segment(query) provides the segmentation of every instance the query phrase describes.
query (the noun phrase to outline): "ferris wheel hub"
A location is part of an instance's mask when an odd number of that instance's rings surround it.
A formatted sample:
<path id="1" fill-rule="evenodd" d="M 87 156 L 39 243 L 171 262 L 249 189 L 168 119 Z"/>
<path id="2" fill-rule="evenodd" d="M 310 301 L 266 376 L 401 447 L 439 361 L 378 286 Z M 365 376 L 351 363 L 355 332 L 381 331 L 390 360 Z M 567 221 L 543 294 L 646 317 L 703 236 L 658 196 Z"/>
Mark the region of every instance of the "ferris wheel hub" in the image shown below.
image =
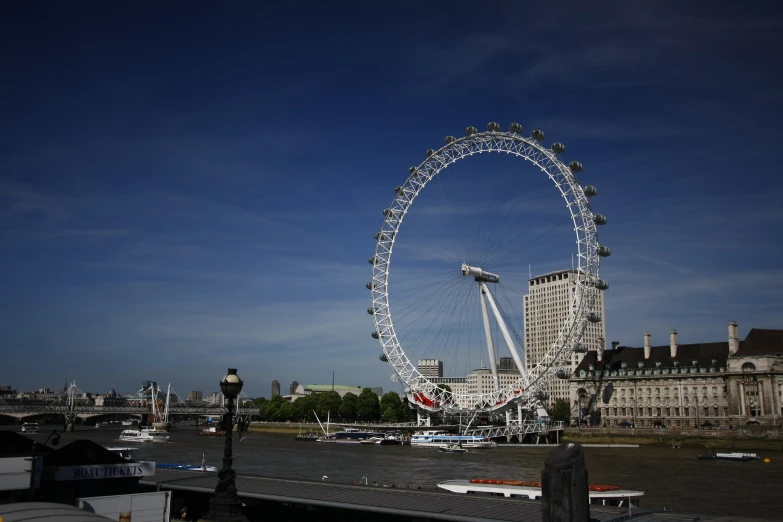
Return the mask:
<path id="1" fill-rule="evenodd" d="M 480 282 L 499 283 L 499 275 L 484 271 L 481 267 L 473 267 L 463 263 L 461 270 L 462 275 L 467 276 L 475 277 L 476 281 Z"/>

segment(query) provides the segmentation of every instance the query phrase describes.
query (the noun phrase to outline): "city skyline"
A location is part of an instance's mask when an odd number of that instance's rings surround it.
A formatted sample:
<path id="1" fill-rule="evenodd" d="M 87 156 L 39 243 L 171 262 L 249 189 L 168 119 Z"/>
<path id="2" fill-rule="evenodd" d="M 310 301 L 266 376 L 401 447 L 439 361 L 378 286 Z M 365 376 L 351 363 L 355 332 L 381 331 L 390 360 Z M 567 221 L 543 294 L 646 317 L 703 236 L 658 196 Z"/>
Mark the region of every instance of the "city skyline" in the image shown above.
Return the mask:
<path id="1" fill-rule="evenodd" d="M 484 130 L 488 121 L 541 129 L 568 147 L 567 157 L 585 164 L 579 179 L 600 189 L 594 207 L 610 221 L 599 236 L 614 254 L 601 262 L 601 276 L 611 284 L 604 296 L 608 340 L 636 346 L 644 331 L 662 340 L 675 328 L 682 343 L 720 341 L 726 321 L 738 321 L 743 338 L 751 328 L 783 328 L 783 273 L 775 262 L 782 256 L 783 182 L 776 171 L 782 99 L 772 64 L 781 50 L 779 12 L 767 5 L 625 4 L 589 9 L 576 3 L 543 8 L 504 3 L 459 9 L 404 3 L 391 6 L 308 6 L 306 16 L 292 6 L 156 8 L 93 4 L 88 10 L 58 3 L 42 11 L 22 4 L 3 6 L 2 28 L 8 78 L 0 102 L 5 118 L 0 155 L 0 240 L 6 247 L 0 263 L 1 385 L 58 388 L 66 376 L 88 390 L 134 390 L 141 378 L 170 383 L 180 393 L 217 390 L 227 367 L 236 367 L 249 396 L 267 396 L 271 381 L 308 383 L 337 382 L 399 391 L 370 334 L 367 258 L 396 185 L 447 135 L 462 136 L 468 124 Z"/>

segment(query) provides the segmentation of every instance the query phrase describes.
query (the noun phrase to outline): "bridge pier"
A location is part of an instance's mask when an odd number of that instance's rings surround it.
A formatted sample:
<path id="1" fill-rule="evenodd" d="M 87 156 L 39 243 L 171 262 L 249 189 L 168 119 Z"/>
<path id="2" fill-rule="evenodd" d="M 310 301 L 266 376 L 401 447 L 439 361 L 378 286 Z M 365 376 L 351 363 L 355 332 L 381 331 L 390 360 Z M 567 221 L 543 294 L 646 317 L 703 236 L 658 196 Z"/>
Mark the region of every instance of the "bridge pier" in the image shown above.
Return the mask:
<path id="1" fill-rule="evenodd" d="M 422 416 L 422 413 L 420 409 L 417 409 L 417 426 L 424 426 L 429 427 L 431 426 L 431 422 L 430 413 L 425 411 L 426 415 L 427 416 Z"/>

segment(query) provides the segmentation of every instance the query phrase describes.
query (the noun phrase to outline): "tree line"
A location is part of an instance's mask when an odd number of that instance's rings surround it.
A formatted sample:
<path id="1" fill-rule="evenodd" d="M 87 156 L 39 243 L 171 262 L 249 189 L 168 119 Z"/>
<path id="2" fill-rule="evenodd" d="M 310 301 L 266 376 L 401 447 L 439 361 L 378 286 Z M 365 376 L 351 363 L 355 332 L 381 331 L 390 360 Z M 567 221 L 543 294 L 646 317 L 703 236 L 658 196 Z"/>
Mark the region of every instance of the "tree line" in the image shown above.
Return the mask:
<path id="1" fill-rule="evenodd" d="M 280 395 L 274 395 L 271 399 L 259 398 L 252 402 L 258 407 L 260 419 L 268 421 L 316 422 L 315 413 L 325 423 L 328 414 L 333 419 L 344 421 L 367 421 L 404 422 L 415 419 L 415 410 L 410 409 L 397 393 L 389 392 L 380 397 L 369 388 L 364 388 L 359 395 L 348 392 L 342 398 L 336 390 L 302 396 L 290 403 Z"/>

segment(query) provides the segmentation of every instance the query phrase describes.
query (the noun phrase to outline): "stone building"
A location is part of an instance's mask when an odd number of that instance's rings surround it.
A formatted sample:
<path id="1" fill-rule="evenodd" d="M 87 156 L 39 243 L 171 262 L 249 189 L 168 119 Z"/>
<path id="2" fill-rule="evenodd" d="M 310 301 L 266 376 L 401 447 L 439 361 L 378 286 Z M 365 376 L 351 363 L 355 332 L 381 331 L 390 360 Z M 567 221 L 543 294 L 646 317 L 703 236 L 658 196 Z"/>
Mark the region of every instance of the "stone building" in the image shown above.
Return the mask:
<path id="1" fill-rule="evenodd" d="M 735 427 L 749 423 L 777 423 L 783 414 L 783 331 L 751 329 L 744 341 L 739 341 L 738 324 L 731 322 L 726 342 L 679 344 L 677 330 L 670 331 L 669 345 L 652 346 L 650 334 L 645 334 L 643 348 L 620 346 L 613 350 L 601 350 L 587 353 L 568 381 L 574 398 L 574 417 L 588 423 L 586 408 L 601 384 L 602 395 L 594 399 L 593 408 L 601 412 L 601 425 L 609 426 L 666 427 Z M 611 397 L 602 397 L 608 388 L 612 390 Z"/>

